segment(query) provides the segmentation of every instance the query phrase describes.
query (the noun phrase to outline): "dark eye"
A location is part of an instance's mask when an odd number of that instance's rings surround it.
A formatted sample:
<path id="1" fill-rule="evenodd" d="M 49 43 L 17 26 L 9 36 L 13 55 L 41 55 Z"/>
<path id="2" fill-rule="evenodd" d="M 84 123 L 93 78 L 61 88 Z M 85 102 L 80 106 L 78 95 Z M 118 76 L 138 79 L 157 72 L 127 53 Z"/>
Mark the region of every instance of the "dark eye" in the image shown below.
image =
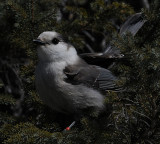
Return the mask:
<path id="1" fill-rule="evenodd" d="M 56 38 L 55 37 L 52 41 L 52 43 L 56 45 L 57 44 L 59 43 L 59 40 Z"/>

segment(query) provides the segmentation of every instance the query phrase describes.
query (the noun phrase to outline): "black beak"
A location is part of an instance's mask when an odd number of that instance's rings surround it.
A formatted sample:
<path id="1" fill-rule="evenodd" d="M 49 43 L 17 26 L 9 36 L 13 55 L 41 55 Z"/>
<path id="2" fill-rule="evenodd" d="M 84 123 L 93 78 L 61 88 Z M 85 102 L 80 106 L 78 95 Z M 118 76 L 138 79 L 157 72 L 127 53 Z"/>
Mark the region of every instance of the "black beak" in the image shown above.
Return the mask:
<path id="1" fill-rule="evenodd" d="M 34 39 L 33 42 L 38 45 L 45 45 L 46 43 L 39 39 Z"/>

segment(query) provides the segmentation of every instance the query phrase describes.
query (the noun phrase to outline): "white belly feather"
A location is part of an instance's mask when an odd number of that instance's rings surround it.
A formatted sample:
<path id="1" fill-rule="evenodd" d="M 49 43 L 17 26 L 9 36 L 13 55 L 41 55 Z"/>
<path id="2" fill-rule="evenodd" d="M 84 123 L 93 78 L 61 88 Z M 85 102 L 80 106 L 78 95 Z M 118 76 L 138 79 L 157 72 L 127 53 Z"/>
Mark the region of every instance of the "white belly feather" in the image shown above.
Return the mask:
<path id="1" fill-rule="evenodd" d="M 104 96 L 97 91 L 87 87 L 83 85 L 73 85 L 65 82 L 64 79 L 65 77 L 66 79 L 66 75 L 64 75 L 63 70 L 66 66 L 66 62 L 59 62 L 57 63 L 53 62 L 55 63 L 38 64 L 37 68 L 36 69 L 36 84 L 37 90 L 41 99 L 50 107 L 54 110 L 57 111 L 65 113 L 73 113 L 79 110 L 80 109 L 82 109 L 90 107 L 94 107 L 98 109 L 103 109 L 104 107 L 103 102 L 104 104 Z"/>

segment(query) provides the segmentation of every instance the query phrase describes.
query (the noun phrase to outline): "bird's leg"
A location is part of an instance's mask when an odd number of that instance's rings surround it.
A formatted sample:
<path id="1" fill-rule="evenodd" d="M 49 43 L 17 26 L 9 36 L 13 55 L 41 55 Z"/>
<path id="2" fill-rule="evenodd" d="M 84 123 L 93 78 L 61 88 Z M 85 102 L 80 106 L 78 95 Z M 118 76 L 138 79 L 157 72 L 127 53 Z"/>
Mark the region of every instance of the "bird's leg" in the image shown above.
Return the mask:
<path id="1" fill-rule="evenodd" d="M 69 131 L 74 125 L 75 125 L 76 121 L 73 121 L 70 125 L 63 130 L 63 132 Z"/>
<path id="2" fill-rule="evenodd" d="M 62 131 L 64 132 L 69 131 L 75 124 L 76 122 L 78 124 L 79 123 L 81 118 L 82 118 L 82 112 L 81 111 L 77 111 L 77 109 L 74 115 L 74 121 L 67 127 Z"/>

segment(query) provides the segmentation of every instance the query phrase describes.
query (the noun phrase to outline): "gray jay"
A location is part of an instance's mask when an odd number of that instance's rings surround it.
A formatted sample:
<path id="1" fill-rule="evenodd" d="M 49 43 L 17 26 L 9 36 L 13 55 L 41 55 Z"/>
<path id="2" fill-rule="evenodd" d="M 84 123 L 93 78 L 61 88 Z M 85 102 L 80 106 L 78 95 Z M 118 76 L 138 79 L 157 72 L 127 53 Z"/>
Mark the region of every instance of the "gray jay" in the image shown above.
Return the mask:
<path id="1" fill-rule="evenodd" d="M 116 77 L 108 70 L 104 68 L 94 65 L 90 65 L 83 60 L 78 54 L 74 46 L 66 42 L 60 34 L 54 31 L 47 31 L 40 34 L 34 41 L 38 46 L 37 50 L 38 52 L 38 62 L 35 73 L 36 77 L 36 87 L 39 95 L 42 100 L 50 107 L 54 110 L 62 113 L 71 114 L 79 113 L 85 109 L 92 108 L 98 112 L 102 112 L 105 108 L 104 101 L 107 91 L 112 90 L 117 90 L 115 83 Z"/>
<path id="2" fill-rule="evenodd" d="M 38 57 L 39 61 L 35 71 L 36 77 L 36 84 L 37 90 L 41 99 L 50 107 L 54 110 L 62 113 L 71 114 L 76 114 L 80 112 L 85 109 L 92 108 L 100 112 L 105 109 L 104 101 L 106 93 L 106 91 L 112 90 L 113 91 L 118 91 L 121 90 L 115 86 L 116 77 L 108 70 L 99 66 L 94 65 L 90 65 L 97 59 L 104 63 L 108 58 L 115 59 L 123 57 L 117 49 L 110 46 L 106 49 L 104 53 L 94 53 L 84 54 L 80 57 L 77 53 L 76 49 L 70 44 L 66 42 L 62 36 L 58 33 L 54 31 L 47 31 L 40 34 L 36 40 L 33 41 L 38 45 Z M 120 35 L 122 36 L 129 32 L 134 36 L 144 24 L 146 21 L 143 17 L 143 13 L 136 13 L 129 18 L 122 26 L 120 30 Z M 84 61 L 84 59 L 89 61 L 90 64 Z"/>

